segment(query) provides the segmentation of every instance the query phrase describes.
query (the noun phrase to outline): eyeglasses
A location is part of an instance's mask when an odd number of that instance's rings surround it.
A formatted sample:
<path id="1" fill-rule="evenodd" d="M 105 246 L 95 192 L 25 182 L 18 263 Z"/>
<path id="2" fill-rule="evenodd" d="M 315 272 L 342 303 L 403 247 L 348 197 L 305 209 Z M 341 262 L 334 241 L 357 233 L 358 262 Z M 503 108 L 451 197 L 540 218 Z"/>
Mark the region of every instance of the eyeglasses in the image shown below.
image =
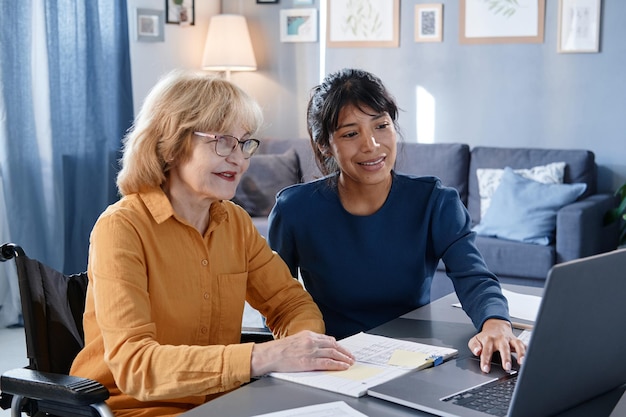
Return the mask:
<path id="1" fill-rule="evenodd" d="M 209 138 L 213 140 L 206 140 L 205 143 L 215 143 L 215 150 L 216 154 L 222 157 L 226 157 L 232 154 L 239 143 L 244 157 L 244 159 L 249 159 L 257 150 L 260 144 L 260 141 L 256 139 L 250 139 L 242 140 L 230 135 L 220 135 L 194 131 L 193 134 L 205 138 Z"/>

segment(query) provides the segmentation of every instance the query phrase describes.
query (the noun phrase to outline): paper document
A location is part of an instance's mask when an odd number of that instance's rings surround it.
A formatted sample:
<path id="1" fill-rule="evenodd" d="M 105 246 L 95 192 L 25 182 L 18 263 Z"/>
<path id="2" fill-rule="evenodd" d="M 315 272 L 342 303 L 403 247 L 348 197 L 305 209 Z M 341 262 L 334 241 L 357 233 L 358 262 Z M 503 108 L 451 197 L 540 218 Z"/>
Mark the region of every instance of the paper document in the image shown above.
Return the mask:
<path id="1" fill-rule="evenodd" d="M 511 317 L 535 322 L 541 301 L 541 297 L 537 296 L 518 293 L 509 290 L 503 289 L 502 290 L 503 295 L 507 298 L 509 307 L 509 313 Z M 452 305 L 456 307 L 461 307 L 461 303 L 456 303 Z"/>
<path id="2" fill-rule="evenodd" d="M 523 330 L 517 337 L 517 338 L 524 342 L 527 346 L 529 345 L 532 334 L 532 332 L 528 330 Z"/>
<path id="3" fill-rule="evenodd" d="M 412 371 L 439 364 L 459 352 L 455 349 L 430 345 L 364 333 L 359 333 L 339 341 L 340 344 L 352 352 L 356 359 L 356 363 L 346 371 L 321 371 L 284 373 L 280 372 L 271 373 L 269 376 L 355 397 L 359 397 L 365 394 L 367 389 Z"/>
<path id="4" fill-rule="evenodd" d="M 340 401 L 335 402 L 324 403 L 287 410 L 254 416 L 255 417 L 367 417 L 366 415 L 354 409 L 344 402 Z"/>
<path id="5" fill-rule="evenodd" d="M 509 312 L 511 317 L 513 317 L 530 321 L 535 322 L 537 317 L 539 308 L 541 301 L 541 297 L 532 295 L 522 294 L 503 289 L 503 295 L 507 298 L 509 305 Z"/>

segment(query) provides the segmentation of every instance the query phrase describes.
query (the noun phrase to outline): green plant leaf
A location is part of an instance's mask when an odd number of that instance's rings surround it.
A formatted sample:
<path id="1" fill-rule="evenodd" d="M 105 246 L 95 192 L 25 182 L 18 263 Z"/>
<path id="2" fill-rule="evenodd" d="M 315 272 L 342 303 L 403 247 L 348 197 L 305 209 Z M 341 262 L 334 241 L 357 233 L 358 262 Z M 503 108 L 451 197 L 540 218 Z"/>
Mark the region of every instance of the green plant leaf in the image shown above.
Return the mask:
<path id="1" fill-rule="evenodd" d="M 626 245 L 626 182 L 616 190 L 614 194 L 620 198 L 620 202 L 618 206 L 606 212 L 603 218 L 604 226 L 609 225 L 615 222 L 620 222 L 620 231 L 618 243 L 619 246 Z"/>
<path id="2" fill-rule="evenodd" d="M 625 214 L 626 212 L 626 196 L 624 197 L 622 197 L 622 199 L 619 205 L 615 210 L 618 215 Z"/>
<path id="3" fill-rule="evenodd" d="M 624 183 L 621 187 L 616 190 L 615 195 L 619 195 L 622 200 L 622 201 L 626 199 L 626 183 Z"/>

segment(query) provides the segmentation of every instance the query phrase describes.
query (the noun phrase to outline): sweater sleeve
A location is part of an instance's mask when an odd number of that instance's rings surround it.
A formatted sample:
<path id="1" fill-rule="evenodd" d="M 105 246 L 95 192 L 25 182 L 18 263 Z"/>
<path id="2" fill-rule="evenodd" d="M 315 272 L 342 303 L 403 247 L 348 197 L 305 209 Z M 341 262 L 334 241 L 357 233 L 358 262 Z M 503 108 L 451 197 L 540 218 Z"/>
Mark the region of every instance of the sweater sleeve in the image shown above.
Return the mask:
<path id="1" fill-rule="evenodd" d="M 456 190 L 451 188 L 439 187 L 435 199 L 435 207 L 433 211 L 433 233 L 436 251 L 440 255 L 446 266 L 446 273 L 452 280 L 455 290 L 464 310 L 472 321 L 476 329 L 480 330 L 487 319 L 494 318 L 509 320 L 508 305 L 496 276 L 488 269 L 481 254 L 475 244 L 475 234 L 471 229 L 471 220 L 468 212 L 462 203 Z"/>
<path id="2" fill-rule="evenodd" d="M 297 278 L 299 261 L 296 250 L 297 246 L 293 234 L 287 226 L 289 223 L 285 217 L 293 214 L 291 213 L 285 213 L 281 210 L 282 202 L 284 197 L 282 192 L 278 194 L 276 202 L 268 217 L 268 243 L 273 250 L 278 252 L 289 268 L 292 277 Z"/>

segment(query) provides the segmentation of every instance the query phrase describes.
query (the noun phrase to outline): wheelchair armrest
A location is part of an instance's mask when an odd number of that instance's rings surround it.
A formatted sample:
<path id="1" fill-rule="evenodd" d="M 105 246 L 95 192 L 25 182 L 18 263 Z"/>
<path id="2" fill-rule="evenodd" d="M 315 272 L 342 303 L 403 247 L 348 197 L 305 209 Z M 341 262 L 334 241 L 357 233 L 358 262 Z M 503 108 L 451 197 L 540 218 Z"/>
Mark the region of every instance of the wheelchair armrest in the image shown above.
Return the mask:
<path id="1" fill-rule="evenodd" d="M 90 379 L 60 374 L 42 372 L 24 368 L 8 370 L 2 374 L 0 381 L 1 390 L 5 393 L 33 399 L 50 401 L 78 406 L 84 406 L 103 402 L 109 398 L 109 392 L 103 385 L 96 381 Z"/>
<path id="2" fill-rule="evenodd" d="M 248 342 L 259 343 L 274 340 L 273 334 L 271 332 L 268 328 L 246 327 L 242 328 L 240 343 L 250 343 Z"/>

